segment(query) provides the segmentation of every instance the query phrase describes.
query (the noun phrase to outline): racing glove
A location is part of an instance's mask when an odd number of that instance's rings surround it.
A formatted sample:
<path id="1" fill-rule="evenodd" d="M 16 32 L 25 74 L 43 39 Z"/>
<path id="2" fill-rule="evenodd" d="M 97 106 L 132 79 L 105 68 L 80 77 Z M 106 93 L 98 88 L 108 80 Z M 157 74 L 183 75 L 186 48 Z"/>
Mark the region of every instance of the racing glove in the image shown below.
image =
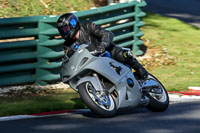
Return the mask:
<path id="1" fill-rule="evenodd" d="M 97 51 L 102 53 L 105 52 L 105 47 L 104 43 L 100 43 L 97 47 Z"/>

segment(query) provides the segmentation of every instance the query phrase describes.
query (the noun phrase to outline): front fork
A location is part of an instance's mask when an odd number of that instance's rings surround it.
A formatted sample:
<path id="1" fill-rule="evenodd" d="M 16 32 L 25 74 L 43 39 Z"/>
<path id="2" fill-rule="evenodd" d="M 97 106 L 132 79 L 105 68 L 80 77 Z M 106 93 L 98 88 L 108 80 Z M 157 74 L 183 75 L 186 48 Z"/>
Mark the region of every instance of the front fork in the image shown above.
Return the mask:
<path id="1" fill-rule="evenodd" d="M 106 90 L 102 84 L 99 78 L 98 74 L 94 73 L 93 75 L 96 79 L 98 83 L 100 90 L 100 94 L 103 95 L 108 94 L 108 90 L 107 92 Z"/>

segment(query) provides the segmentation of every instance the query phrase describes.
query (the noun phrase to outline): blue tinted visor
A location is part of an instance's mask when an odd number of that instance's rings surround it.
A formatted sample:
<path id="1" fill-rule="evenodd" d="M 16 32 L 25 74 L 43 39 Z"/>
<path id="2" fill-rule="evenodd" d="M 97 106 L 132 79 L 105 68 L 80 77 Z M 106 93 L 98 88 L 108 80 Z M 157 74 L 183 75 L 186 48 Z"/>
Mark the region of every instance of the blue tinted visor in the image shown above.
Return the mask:
<path id="1" fill-rule="evenodd" d="M 77 21 L 77 18 L 72 18 L 69 22 L 69 23 L 64 26 L 63 29 L 65 35 L 70 34 L 68 33 L 72 30 L 70 29 L 74 29 L 76 27 L 78 19 Z"/>
<path id="2" fill-rule="evenodd" d="M 74 19 L 73 18 L 70 22 L 70 24 L 74 29 L 75 27 L 77 23 L 78 22 Z"/>

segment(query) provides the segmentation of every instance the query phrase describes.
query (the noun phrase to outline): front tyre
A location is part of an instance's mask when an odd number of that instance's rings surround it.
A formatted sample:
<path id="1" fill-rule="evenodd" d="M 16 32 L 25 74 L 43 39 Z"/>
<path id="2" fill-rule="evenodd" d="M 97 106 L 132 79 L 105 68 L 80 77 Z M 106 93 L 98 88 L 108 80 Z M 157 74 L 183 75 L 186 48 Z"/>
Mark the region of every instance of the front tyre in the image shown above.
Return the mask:
<path id="1" fill-rule="evenodd" d="M 154 80 L 158 83 L 158 87 L 153 89 L 150 93 L 149 91 L 147 95 L 148 96 L 150 101 L 149 100 L 149 104 L 145 107 L 148 109 L 154 112 L 160 112 L 164 111 L 168 108 L 169 104 L 169 97 L 167 92 L 165 88 L 162 84 L 157 78 L 150 74 L 148 77 L 148 79 Z M 158 92 L 160 93 L 157 93 Z"/>
<path id="2" fill-rule="evenodd" d="M 90 82 L 86 82 L 81 84 L 78 86 L 79 93 L 81 98 L 88 107 L 96 114 L 102 117 L 111 117 L 115 115 L 117 110 L 115 102 L 113 98 L 110 94 L 103 93 L 99 91 L 96 91 L 96 90 Z"/>

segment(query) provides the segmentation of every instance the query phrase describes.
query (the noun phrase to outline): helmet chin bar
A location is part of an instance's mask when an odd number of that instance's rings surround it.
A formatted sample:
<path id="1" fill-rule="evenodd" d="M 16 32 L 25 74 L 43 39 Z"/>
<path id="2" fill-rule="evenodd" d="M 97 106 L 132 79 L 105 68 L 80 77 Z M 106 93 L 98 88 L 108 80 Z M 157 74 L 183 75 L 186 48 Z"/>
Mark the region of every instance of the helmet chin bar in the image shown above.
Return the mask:
<path id="1" fill-rule="evenodd" d="M 70 32 L 70 36 L 68 37 L 72 38 L 76 35 L 77 31 L 76 29 L 72 29 Z"/>

